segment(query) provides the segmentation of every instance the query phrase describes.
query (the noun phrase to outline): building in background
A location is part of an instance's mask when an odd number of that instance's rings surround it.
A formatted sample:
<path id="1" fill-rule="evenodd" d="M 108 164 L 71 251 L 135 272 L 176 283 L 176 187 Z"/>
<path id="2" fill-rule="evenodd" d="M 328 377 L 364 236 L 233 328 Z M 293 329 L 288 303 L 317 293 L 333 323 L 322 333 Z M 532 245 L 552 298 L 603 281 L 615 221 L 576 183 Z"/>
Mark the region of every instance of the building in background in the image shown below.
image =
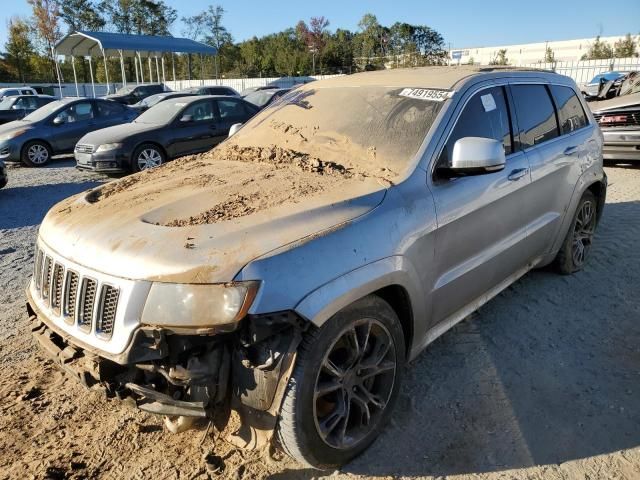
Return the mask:
<path id="1" fill-rule="evenodd" d="M 450 54 L 452 63 L 466 64 L 471 62 L 486 65 L 498 59 L 501 50 L 506 50 L 504 55 L 510 65 L 529 65 L 533 63 L 544 63 L 548 47 L 553 54 L 555 62 L 569 62 L 578 61 L 588 52 L 590 47 L 595 41 L 596 37 L 591 38 L 557 41 L 548 41 L 535 43 L 482 47 L 474 47 L 458 49 L 452 49 Z M 607 37 L 600 37 L 600 41 L 605 42 L 613 47 L 617 41 L 623 40 L 626 36 L 611 36 Z"/>

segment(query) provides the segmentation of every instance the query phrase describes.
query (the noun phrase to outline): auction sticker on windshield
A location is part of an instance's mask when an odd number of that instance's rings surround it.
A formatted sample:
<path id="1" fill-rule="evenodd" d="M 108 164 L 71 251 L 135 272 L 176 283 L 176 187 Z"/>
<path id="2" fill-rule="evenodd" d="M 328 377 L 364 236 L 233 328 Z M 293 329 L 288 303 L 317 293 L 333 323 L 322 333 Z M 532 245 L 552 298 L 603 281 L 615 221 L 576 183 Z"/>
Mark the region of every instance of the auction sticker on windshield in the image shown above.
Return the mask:
<path id="1" fill-rule="evenodd" d="M 453 95 L 453 91 L 449 90 L 426 89 L 418 88 L 405 88 L 398 94 L 401 96 L 423 100 L 436 101 L 440 102 L 445 100 Z"/>

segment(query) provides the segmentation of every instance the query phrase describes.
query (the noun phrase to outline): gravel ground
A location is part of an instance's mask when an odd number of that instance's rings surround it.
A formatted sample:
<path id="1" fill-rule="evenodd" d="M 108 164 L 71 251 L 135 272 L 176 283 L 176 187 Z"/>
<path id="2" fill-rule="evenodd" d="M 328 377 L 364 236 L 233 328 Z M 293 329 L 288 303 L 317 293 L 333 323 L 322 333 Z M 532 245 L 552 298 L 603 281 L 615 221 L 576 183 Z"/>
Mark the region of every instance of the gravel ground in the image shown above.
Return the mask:
<path id="1" fill-rule="evenodd" d="M 640 297 L 637 292 L 640 279 L 640 168 L 611 167 L 607 169 L 610 185 L 605 213 L 587 269 L 567 278 L 548 271 L 533 271 L 429 347 L 408 369 L 399 403 L 390 426 L 366 453 L 340 471 L 327 473 L 337 478 L 401 477 L 412 478 L 553 479 L 640 479 Z M 0 478 L 209 478 L 204 458 L 222 457 L 226 466 L 223 476 L 233 478 L 301 479 L 325 476 L 320 472 L 302 469 L 286 458 L 239 451 L 204 431 L 172 435 L 163 431 L 160 420 L 84 389 L 43 359 L 31 338 L 24 307 L 24 289 L 32 268 L 32 246 L 41 217 L 56 201 L 93 186 L 104 179 L 74 170 L 70 161 L 62 161 L 43 169 L 10 168 L 10 183 L 0 194 L 0 399 Z"/>

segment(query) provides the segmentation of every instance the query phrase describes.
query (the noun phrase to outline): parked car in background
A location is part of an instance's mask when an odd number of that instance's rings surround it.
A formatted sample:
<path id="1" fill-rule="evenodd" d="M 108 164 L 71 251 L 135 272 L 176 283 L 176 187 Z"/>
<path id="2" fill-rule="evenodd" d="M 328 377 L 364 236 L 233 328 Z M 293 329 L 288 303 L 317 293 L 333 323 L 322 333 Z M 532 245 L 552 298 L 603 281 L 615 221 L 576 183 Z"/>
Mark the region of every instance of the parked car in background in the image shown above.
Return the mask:
<path id="1" fill-rule="evenodd" d="M 198 95 L 196 93 L 174 92 L 165 92 L 163 93 L 155 94 L 148 97 L 134 104 L 130 107 L 141 113 L 147 110 L 153 106 L 163 101 L 164 101 L 180 97 L 186 97 Z"/>
<path id="2" fill-rule="evenodd" d="M 0 88 L 0 100 L 4 99 L 4 98 L 9 96 L 24 95 L 37 95 L 36 90 L 31 87 L 9 87 L 5 88 Z"/>
<path id="3" fill-rule="evenodd" d="M 250 93 L 243 98 L 248 102 L 249 102 L 255 105 L 261 109 L 265 108 L 275 102 L 292 89 L 288 88 L 279 88 L 277 89 L 272 89 L 260 90 Z"/>
<path id="4" fill-rule="evenodd" d="M 10 96 L 0 100 L 0 124 L 3 124 L 12 121 L 21 119 L 41 107 L 56 100 L 55 97 L 43 95 L 19 95 L 17 96 Z"/>
<path id="5" fill-rule="evenodd" d="M 278 107 L 263 110 L 211 155 L 128 181 L 111 182 L 54 205 L 41 224 L 35 252 L 34 273 L 27 290 L 27 310 L 33 333 L 47 355 L 86 385 L 102 385 L 146 411 L 164 415 L 167 426 L 177 432 L 192 425 L 192 417 L 210 418 L 234 404 L 244 446 L 276 438 L 287 453 L 306 466 L 333 470 L 363 452 L 383 432 L 401 390 L 406 365 L 433 341 L 533 269 L 553 264 L 559 273 L 572 274 L 587 264 L 606 196 L 607 181 L 602 162 L 602 136 L 573 80 L 545 71 L 459 66 L 385 70 L 331 78 L 301 88 L 284 97 Z M 173 117 L 159 138 L 192 124 L 200 107 L 213 126 L 217 102 L 242 102 L 227 96 L 164 101 L 136 120 Z M 115 128 L 92 133 L 91 147 L 122 141 Z M 528 334 L 526 313 L 516 322 L 523 338 Z M 500 346 L 518 351 L 519 344 Z M 436 439 L 442 432 L 427 432 Z"/>
<path id="6" fill-rule="evenodd" d="M 105 96 L 106 99 L 115 101 L 123 104 L 130 105 L 137 103 L 141 100 L 152 95 L 168 91 L 171 91 L 163 84 L 158 84 L 149 84 L 131 85 L 121 88 L 113 94 Z"/>
<path id="7" fill-rule="evenodd" d="M 601 93 L 604 87 L 611 82 L 607 89 L 605 96 L 606 98 L 610 98 L 616 95 L 616 94 L 629 72 L 612 71 L 610 72 L 602 73 L 595 76 L 590 82 L 581 85 L 581 90 L 586 99 L 589 100 L 596 99 Z"/>
<path id="8" fill-rule="evenodd" d="M 132 121 L 138 114 L 130 108 L 115 102 L 101 99 L 75 98 L 66 98 L 49 103 L 21 119 L 0 126 L 0 160 L 20 161 L 27 166 L 38 167 L 48 164 L 53 155 L 73 152 L 76 142 L 90 131 Z"/>
<path id="9" fill-rule="evenodd" d="M 2 160 L 0 160 L 0 189 L 6 186 L 8 182 L 8 176 L 6 166 Z"/>
<path id="10" fill-rule="evenodd" d="M 249 87 L 243 90 L 242 91 L 240 95 L 244 98 L 245 97 L 251 93 L 258 91 L 276 89 L 283 88 L 285 88 L 277 85 L 263 85 L 265 86 Z"/>
<path id="11" fill-rule="evenodd" d="M 220 95 L 229 96 L 240 97 L 240 95 L 236 90 L 231 87 L 225 86 L 203 86 L 201 87 L 192 87 L 182 90 L 182 92 L 193 94 L 202 95 Z"/>
<path id="12" fill-rule="evenodd" d="M 206 151 L 226 139 L 232 125 L 245 122 L 258 112 L 259 108 L 239 98 L 220 96 L 194 96 L 176 98 L 159 103 L 143 113 L 130 124 L 111 127 L 90 133 L 80 139 L 74 150 L 78 168 L 108 173 L 128 171 L 135 172 L 155 167 L 171 159 L 184 155 Z"/>
<path id="13" fill-rule="evenodd" d="M 640 92 L 631 94 L 619 96 L 608 100 L 593 102 L 589 104 L 604 136 L 603 156 L 605 160 L 632 161 L 640 161 Z"/>

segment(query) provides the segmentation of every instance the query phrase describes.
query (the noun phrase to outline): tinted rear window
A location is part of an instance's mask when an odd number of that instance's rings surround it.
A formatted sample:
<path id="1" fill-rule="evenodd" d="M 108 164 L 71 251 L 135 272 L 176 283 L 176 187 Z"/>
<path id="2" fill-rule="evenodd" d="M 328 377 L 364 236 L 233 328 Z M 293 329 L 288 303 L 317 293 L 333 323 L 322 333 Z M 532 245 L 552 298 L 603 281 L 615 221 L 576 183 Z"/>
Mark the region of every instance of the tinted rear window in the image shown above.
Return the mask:
<path id="1" fill-rule="evenodd" d="M 520 142 L 523 148 L 528 148 L 552 139 L 559 136 L 559 130 L 553 105 L 547 89 L 544 85 L 512 85 L 512 91 L 519 128 Z"/>
<path id="2" fill-rule="evenodd" d="M 564 86 L 552 85 L 551 90 L 557 105 L 560 126 L 562 134 L 570 133 L 587 125 L 588 123 L 584 110 L 580 101 L 572 89 Z"/>

